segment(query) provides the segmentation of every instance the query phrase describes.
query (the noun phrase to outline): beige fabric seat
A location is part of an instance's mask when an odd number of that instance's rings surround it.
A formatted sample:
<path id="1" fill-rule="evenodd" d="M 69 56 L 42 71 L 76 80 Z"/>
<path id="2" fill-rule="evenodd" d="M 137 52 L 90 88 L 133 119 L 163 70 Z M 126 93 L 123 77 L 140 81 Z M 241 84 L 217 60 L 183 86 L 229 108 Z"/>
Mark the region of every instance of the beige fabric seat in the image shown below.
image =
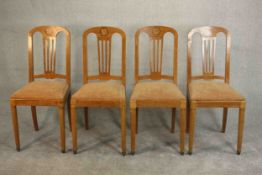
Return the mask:
<path id="1" fill-rule="evenodd" d="M 90 83 L 86 84 L 79 89 L 72 97 L 72 103 L 77 102 L 98 102 L 102 101 L 115 102 L 120 102 L 124 100 L 125 100 L 125 88 L 122 84 L 118 83 L 110 82 L 100 82 L 98 83 Z"/>
<path id="2" fill-rule="evenodd" d="M 131 98 L 131 100 L 149 100 L 147 99 L 154 100 L 162 101 L 173 100 L 178 100 L 185 99 L 184 95 L 181 92 L 178 88 L 174 83 L 166 82 L 140 82 L 135 85 Z"/>
<path id="3" fill-rule="evenodd" d="M 67 93 L 69 86 L 66 81 L 55 81 L 49 80 L 51 81 L 34 81 L 27 84 L 18 90 L 14 93 L 12 95 L 10 98 L 10 99 L 19 100 L 44 100 L 42 101 L 51 100 L 49 101 L 56 100 L 63 100 L 65 97 Z"/>
<path id="4" fill-rule="evenodd" d="M 189 84 L 189 90 L 190 98 L 191 100 L 200 101 L 238 101 L 245 100 L 245 98 L 239 93 L 227 84 L 226 83 L 214 82 L 211 81 L 207 82 L 193 82 Z"/>
<path id="5" fill-rule="evenodd" d="M 168 82 L 140 82 L 135 85 L 131 98 L 131 103 L 134 103 L 138 101 L 152 101 L 162 103 L 166 103 L 166 102 L 170 103 L 182 100 L 186 100 L 184 96 L 179 89 L 174 83 Z"/>

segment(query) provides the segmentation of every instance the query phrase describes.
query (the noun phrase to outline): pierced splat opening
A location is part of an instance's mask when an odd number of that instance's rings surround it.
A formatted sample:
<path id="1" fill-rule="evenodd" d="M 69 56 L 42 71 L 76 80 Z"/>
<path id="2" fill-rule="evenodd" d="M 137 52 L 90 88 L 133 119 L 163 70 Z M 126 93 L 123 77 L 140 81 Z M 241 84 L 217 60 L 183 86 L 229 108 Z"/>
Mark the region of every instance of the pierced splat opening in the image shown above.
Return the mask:
<path id="1" fill-rule="evenodd" d="M 150 61 L 149 59 L 150 69 L 151 75 L 155 77 L 161 77 L 162 68 L 162 64 L 163 46 L 163 38 L 157 39 L 155 39 L 151 38 L 150 41 L 149 53 Z"/>
<path id="2" fill-rule="evenodd" d="M 105 76 L 110 75 L 111 59 L 111 38 L 108 40 L 99 39 L 97 40 L 98 54 L 98 59 L 99 73 L 101 76 Z"/>
<path id="3" fill-rule="evenodd" d="M 215 59 L 216 41 L 216 37 L 202 37 L 202 68 L 204 76 L 208 76 L 212 75 L 213 77 L 214 73 L 214 63 Z"/>
<path id="4" fill-rule="evenodd" d="M 54 37 L 43 37 L 43 54 L 44 72 L 46 74 L 55 74 L 56 60 L 56 38 Z"/>

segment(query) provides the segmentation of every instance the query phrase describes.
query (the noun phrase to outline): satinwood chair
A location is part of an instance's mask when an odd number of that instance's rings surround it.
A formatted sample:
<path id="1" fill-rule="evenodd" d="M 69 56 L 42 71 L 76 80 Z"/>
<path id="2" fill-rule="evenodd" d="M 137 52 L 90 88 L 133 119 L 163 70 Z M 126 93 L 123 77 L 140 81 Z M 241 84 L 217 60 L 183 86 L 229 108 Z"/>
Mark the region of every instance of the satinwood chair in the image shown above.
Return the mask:
<path id="1" fill-rule="evenodd" d="M 61 150 L 64 154 L 65 150 L 65 120 L 64 116 L 65 112 L 65 105 L 68 97 L 70 98 L 70 33 L 66 28 L 58 26 L 41 26 L 33 28 L 29 33 L 28 36 L 28 45 L 29 67 L 29 83 L 11 95 L 10 99 L 10 103 L 12 115 L 13 126 L 15 138 L 16 147 L 17 151 L 20 151 L 20 146 L 19 131 L 17 115 L 17 106 L 31 106 L 32 116 L 35 131 L 38 131 L 38 126 L 36 110 L 36 106 L 57 106 L 59 110 L 60 129 L 61 145 Z M 56 74 L 56 42 L 58 33 L 64 33 L 66 40 L 66 74 Z M 34 70 L 33 37 L 35 33 L 39 33 L 42 35 L 43 47 L 43 59 L 44 69 L 42 74 L 35 74 Z M 34 80 L 38 78 L 50 79 L 48 80 Z M 49 80 L 51 79 L 62 79 L 60 80 Z"/>
<path id="2" fill-rule="evenodd" d="M 125 155 L 126 153 L 126 102 L 125 87 L 126 81 L 125 77 L 126 53 L 126 36 L 124 31 L 118 28 L 105 26 L 101 26 L 88 29 L 83 33 L 83 86 L 75 93 L 73 95 L 71 99 L 71 114 L 73 150 L 74 154 L 78 153 L 77 152 L 77 127 L 75 109 L 78 107 L 83 107 L 85 110 L 85 126 L 88 130 L 88 107 L 116 107 L 120 108 L 121 118 L 121 122 L 122 154 Z M 116 34 L 120 35 L 122 40 L 121 39 L 122 51 L 122 57 L 121 76 L 111 75 L 111 54 L 112 36 Z M 89 34 L 95 34 L 97 38 L 98 60 L 98 65 L 99 75 L 88 75 L 88 38 Z M 102 80 L 118 80 L 114 82 L 110 81 L 99 81 Z M 97 80 L 100 82 L 88 82 L 91 80 Z"/>
<path id="3" fill-rule="evenodd" d="M 174 132 L 175 126 L 175 118 L 176 108 L 181 108 L 180 125 L 180 153 L 184 155 L 184 147 L 185 133 L 186 121 L 185 117 L 186 109 L 186 99 L 177 86 L 177 59 L 178 39 L 178 35 L 176 30 L 172 28 L 163 26 L 148 26 L 140 29 L 135 33 L 135 86 L 132 93 L 130 101 L 131 119 L 131 154 L 135 154 L 136 135 L 138 130 L 138 108 L 155 107 L 168 107 L 172 109 L 171 132 Z M 166 33 L 170 33 L 174 36 L 173 57 L 173 75 L 167 75 L 163 74 L 162 69 L 163 45 L 164 37 Z M 139 75 L 139 38 L 142 33 L 147 34 L 150 40 L 150 48 L 149 46 L 150 57 L 149 61 L 150 73 L 149 75 Z M 154 80 L 168 80 L 166 81 L 152 81 Z M 151 80 L 146 82 L 142 82 L 142 80 Z"/>
<path id="4" fill-rule="evenodd" d="M 218 107 L 223 108 L 223 117 L 222 128 L 221 132 L 225 133 L 227 119 L 228 107 L 239 108 L 238 135 L 237 150 L 237 154 L 241 154 L 241 149 L 243 134 L 244 120 L 245 106 L 246 102 L 244 97 L 235 90 L 229 85 L 230 69 L 230 58 L 231 36 L 228 30 L 224 28 L 220 27 L 212 26 L 203 27 L 193 29 L 188 35 L 187 68 L 188 68 L 187 73 L 188 103 L 189 107 L 190 106 L 187 117 L 187 128 L 189 128 L 189 154 L 192 154 L 194 136 L 195 124 L 195 117 L 197 108 L 211 108 Z M 192 75 L 192 54 L 191 50 L 193 39 L 194 34 L 200 34 L 202 41 L 202 75 Z M 216 54 L 215 56 L 217 35 L 218 33 L 222 33 L 226 36 L 225 61 L 225 71 L 224 75 L 219 75 L 215 73 L 215 62 Z"/>

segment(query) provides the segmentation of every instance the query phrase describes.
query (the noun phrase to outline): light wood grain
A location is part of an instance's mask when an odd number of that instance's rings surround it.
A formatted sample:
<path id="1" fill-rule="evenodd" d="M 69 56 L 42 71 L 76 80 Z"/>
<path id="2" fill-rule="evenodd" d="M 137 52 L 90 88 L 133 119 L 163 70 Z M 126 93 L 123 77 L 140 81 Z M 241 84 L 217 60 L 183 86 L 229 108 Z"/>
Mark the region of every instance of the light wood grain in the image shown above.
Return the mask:
<path id="1" fill-rule="evenodd" d="M 65 139 L 64 132 L 65 128 L 64 121 L 64 112 L 65 108 L 64 107 L 68 97 L 70 99 L 70 86 L 71 82 L 70 73 L 70 34 L 69 30 L 63 27 L 57 26 L 40 26 L 32 29 L 28 34 L 28 46 L 29 78 L 29 82 L 33 82 L 36 78 L 54 79 L 58 78 L 59 79 L 64 79 L 68 85 L 68 89 L 67 89 L 63 99 L 52 100 L 48 100 L 39 98 L 33 99 L 35 100 L 29 99 L 19 99 L 15 97 L 10 96 L 10 102 L 13 120 L 13 124 L 16 144 L 17 150 L 20 150 L 20 142 L 19 137 L 17 115 L 16 106 L 31 106 L 32 116 L 35 131 L 39 129 L 38 127 L 36 111 L 36 106 L 56 106 L 59 108 L 60 118 L 61 145 L 61 151 L 65 153 Z M 66 70 L 65 74 L 57 74 L 55 69 L 56 65 L 56 51 L 57 53 L 56 44 L 56 38 L 59 33 L 64 33 L 66 38 Z M 44 69 L 42 74 L 34 74 L 34 68 L 33 37 L 36 33 L 40 33 L 42 37 L 43 45 L 43 64 Z"/>
<path id="2" fill-rule="evenodd" d="M 239 108 L 240 110 L 239 119 L 238 136 L 237 153 L 240 154 L 241 150 L 243 130 L 245 105 L 245 100 L 215 100 L 211 101 L 205 100 L 194 100 L 190 98 L 190 91 L 188 87 L 192 81 L 197 80 L 204 80 L 208 81 L 215 80 L 223 80 L 225 84 L 229 84 L 230 74 L 230 56 L 231 40 L 231 36 L 230 32 L 226 29 L 222 27 L 212 26 L 207 26 L 203 27 L 192 29 L 188 36 L 187 62 L 187 71 L 188 105 L 190 108 L 190 115 L 188 112 L 188 118 L 190 125 L 187 124 L 187 132 L 189 129 L 189 154 L 192 154 L 193 146 L 195 122 L 195 115 L 197 108 L 215 108 L 219 107 L 224 109 L 223 112 L 223 116 L 222 127 L 221 131 L 224 133 L 226 129 L 226 125 L 227 119 L 228 108 Z M 218 33 L 223 33 L 226 38 L 226 43 L 225 66 L 225 71 L 224 75 L 217 75 L 214 68 L 215 60 L 216 56 L 215 52 L 216 44 L 216 38 Z M 202 39 L 202 57 L 203 55 L 202 64 L 202 75 L 192 75 L 192 48 L 193 36 L 198 33 Z"/>

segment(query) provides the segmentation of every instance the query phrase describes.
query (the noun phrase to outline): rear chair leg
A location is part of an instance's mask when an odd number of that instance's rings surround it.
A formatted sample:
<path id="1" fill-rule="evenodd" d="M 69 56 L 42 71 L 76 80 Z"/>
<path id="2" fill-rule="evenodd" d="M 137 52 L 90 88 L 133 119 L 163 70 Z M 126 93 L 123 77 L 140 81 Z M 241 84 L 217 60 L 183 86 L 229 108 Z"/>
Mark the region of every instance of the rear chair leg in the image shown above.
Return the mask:
<path id="1" fill-rule="evenodd" d="M 84 114 L 85 120 L 84 118 L 85 122 L 85 129 L 88 130 L 89 128 L 88 114 L 88 109 L 86 106 L 84 109 Z"/>
<path id="2" fill-rule="evenodd" d="M 228 108 L 224 108 L 223 111 L 223 119 L 221 132 L 224 133 L 225 133 L 226 129 L 227 119 L 228 112 Z"/>
<path id="3" fill-rule="evenodd" d="M 175 122 L 176 118 L 176 108 L 172 108 L 172 114 L 171 127 L 171 133 L 174 133 L 175 131 L 175 124 L 176 120 Z"/>
<path id="4" fill-rule="evenodd" d="M 35 106 L 31 106 L 32 117 L 35 131 L 38 131 L 39 130 L 37 118 L 36 107 Z"/>

